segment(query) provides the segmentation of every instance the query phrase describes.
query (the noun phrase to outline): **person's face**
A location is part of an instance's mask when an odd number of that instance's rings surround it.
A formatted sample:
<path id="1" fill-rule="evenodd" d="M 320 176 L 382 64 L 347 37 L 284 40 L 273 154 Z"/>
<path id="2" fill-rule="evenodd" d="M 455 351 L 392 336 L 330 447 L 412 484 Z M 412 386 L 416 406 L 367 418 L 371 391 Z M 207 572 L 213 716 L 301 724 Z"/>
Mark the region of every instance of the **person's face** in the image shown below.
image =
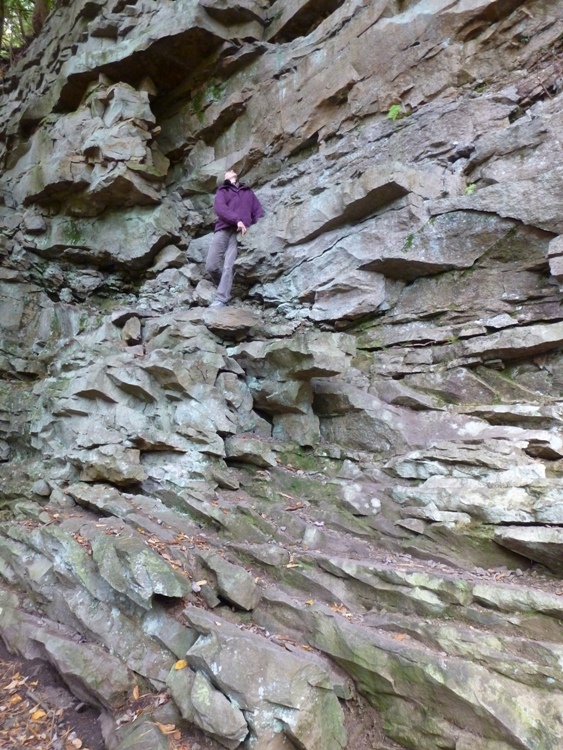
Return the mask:
<path id="1" fill-rule="evenodd" d="M 237 173 L 233 170 L 230 170 L 225 173 L 225 179 L 233 184 L 237 184 L 238 177 Z"/>

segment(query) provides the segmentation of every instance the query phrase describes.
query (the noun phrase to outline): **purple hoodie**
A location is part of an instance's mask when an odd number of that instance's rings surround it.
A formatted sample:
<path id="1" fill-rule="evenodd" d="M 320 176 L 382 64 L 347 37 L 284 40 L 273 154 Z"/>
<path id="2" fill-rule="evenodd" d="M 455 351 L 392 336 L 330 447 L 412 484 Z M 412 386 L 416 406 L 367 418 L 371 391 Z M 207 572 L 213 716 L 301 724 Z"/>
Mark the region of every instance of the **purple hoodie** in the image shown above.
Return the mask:
<path id="1" fill-rule="evenodd" d="M 256 223 L 264 214 L 263 208 L 252 190 L 241 182 L 238 187 L 227 180 L 217 191 L 214 202 L 214 208 L 218 218 L 214 231 L 219 231 L 223 229 L 235 227 L 240 220 L 248 227 Z"/>

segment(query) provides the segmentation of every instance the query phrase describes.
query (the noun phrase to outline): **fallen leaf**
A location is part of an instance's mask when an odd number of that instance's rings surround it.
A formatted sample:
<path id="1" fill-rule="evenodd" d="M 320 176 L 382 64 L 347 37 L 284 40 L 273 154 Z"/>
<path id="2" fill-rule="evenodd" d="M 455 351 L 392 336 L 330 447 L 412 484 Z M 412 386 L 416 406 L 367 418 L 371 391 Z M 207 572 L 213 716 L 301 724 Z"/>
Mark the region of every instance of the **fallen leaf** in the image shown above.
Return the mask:
<path id="1" fill-rule="evenodd" d="M 310 606 L 314 604 L 314 600 L 310 599 L 305 602 L 306 605 Z"/>
<path id="2" fill-rule="evenodd" d="M 133 698 L 134 700 L 138 700 L 139 698 L 140 692 L 138 684 L 137 686 L 136 684 L 133 690 Z"/>
<path id="3" fill-rule="evenodd" d="M 178 660 L 174 665 L 174 669 L 176 670 L 180 670 L 185 668 L 189 665 L 188 664 L 187 660 L 183 659 L 182 660 Z"/>
<path id="4" fill-rule="evenodd" d="M 31 717 L 32 721 L 38 721 L 46 716 L 46 712 L 42 709 L 38 709 L 31 714 Z"/>
<path id="5" fill-rule="evenodd" d="M 83 747 L 83 744 L 81 740 L 77 738 L 74 739 L 70 741 L 71 746 L 79 750 Z"/>
<path id="6" fill-rule="evenodd" d="M 157 727 L 158 727 L 163 734 L 167 735 L 172 734 L 176 732 L 176 726 L 173 724 L 162 724 L 158 722 L 156 722 Z"/>

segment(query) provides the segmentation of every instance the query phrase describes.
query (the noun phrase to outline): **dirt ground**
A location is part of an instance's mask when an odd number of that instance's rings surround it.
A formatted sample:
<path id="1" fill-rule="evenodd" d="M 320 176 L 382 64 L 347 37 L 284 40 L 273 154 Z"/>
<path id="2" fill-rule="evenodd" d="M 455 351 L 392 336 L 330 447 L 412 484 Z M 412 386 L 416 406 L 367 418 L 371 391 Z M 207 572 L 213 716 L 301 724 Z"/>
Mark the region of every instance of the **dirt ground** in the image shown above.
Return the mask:
<path id="1" fill-rule="evenodd" d="M 104 750 L 105 746 L 99 721 L 99 712 L 93 707 L 80 702 L 69 690 L 53 668 L 47 663 L 38 659 L 26 660 L 9 653 L 0 638 L 0 750 Z M 178 726 L 166 725 L 161 728 L 168 735 L 171 750 L 220 750 L 221 746 L 208 738 L 193 725 Z M 131 700 L 123 709 L 123 719 L 133 720 L 142 714 L 145 708 L 154 707 L 154 702 L 168 701 L 169 695 L 162 695 Z"/>
<path id="2" fill-rule="evenodd" d="M 345 725 L 348 735 L 348 743 L 347 750 L 406 750 L 402 746 L 389 739 L 383 730 L 382 723 L 375 709 L 361 696 L 357 695 L 353 700 L 346 701 L 342 704 L 345 716 Z"/>
<path id="3" fill-rule="evenodd" d="M 98 713 L 95 709 L 80 702 L 70 693 L 53 668 L 41 660 L 27 661 L 10 654 L 0 639 L 0 750 L 24 750 L 28 748 L 35 750 L 104 750 L 104 744 L 98 720 Z"/>

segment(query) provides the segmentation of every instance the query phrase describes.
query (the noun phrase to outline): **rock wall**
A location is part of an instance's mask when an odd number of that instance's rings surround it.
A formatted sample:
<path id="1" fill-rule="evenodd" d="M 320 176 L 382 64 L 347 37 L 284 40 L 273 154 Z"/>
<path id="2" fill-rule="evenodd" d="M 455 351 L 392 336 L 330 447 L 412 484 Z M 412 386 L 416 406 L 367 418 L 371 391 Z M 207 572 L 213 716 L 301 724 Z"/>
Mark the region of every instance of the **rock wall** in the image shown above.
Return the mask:
<path id="1" fill-rule="evenodd" d="M 556 750 L 563 742 L 561 551 L 563 543 L 563 319 L 562 2 L 554 0 L 69 0 L 51 14 L 41 34 L 1 82 L 0 142 L 0 635 L 10 650 L 51 662 L 77 697 L 101 710 L 108 749 L 172 747 L 167 725 L 202 747 L 259 750 L 436 750 Z M 242 240 L 233 305 L 208 309 L 214 290 L 202 268 L 213 228 L 212 194 L 226 168 L 234 168 L 255 188 L 267 214 Z M 148 698 L 140 709 L 135 684 Z"/>

